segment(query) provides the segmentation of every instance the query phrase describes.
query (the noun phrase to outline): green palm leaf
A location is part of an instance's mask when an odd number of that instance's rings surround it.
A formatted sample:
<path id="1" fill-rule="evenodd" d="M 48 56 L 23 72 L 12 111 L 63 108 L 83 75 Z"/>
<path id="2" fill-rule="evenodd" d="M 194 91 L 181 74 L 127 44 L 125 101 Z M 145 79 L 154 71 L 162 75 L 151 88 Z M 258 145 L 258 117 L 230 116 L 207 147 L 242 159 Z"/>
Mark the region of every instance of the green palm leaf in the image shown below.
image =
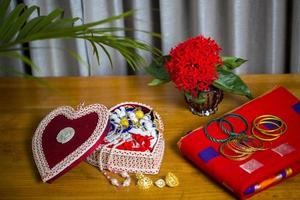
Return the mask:
<path id="1" fill-rule="evenodd" d="M 12 11 L 11 11 L 5 19 L 3 23 L 0 28 L 0 35 L 1 41 L 5 42 L 4 38 L 6 34 L 12 25 L 13 26 L 18 17 L 23 11 L 26 5 L 20 4 Z"/>
<path id="2" fill-rule="evenodd" d="M 2 0 L 0 3 L 0 25 L 1 27 L 4 22 L 4 19 L 8 11 L 9 6 L 10 4 L 10 0 Z"/>
<path id="3" fill-rule="evenodd" d="M 17 53 L 7 54 L 7 52 L 14 52 L 16 45 L 22 44 L 38 40 L 53 39 L 82 39 L 88 41 L 92 47 L 98 62 L 100 62 L 98 47 L 103 50 L 112 65 L 112 59 L 108 51 L 106 50 L 105 45 L 116 49 L 126 60 L 133 69 L 137 69 L 145 60 L 137 53 L 136 49 L 138 49 L 151 52 L 156 55 L 162 54 L 159 50 L 143 42 L 134 40 L 130 38 L 113 35 L 112 33 L 118 31 L 136 31 L 135 29 L 115 27 L 99 28 L 98 26 L 103 24 L 110 23 L 116 20 L 122 19 L 133 14 L 133 10 L 98 21 L 75 26 L 74 23 L 80 18 L 63 18 L 63 9 L 56 9 L 44 16 L 39 15 L 39 7 L 35 6 L 28 7 L 23 4 L 18 4 L 12 11 L 8 12 L 8 7 L 10 3 L 10 0 L 3 0 L 0 5 L 0 56 L 10 56 L 19 59 L 36 69 L 36 66 L 26 58 Z M 158 34 L 150 32 L 141 31 L 156 37 L 160 37 Z M 71 52 L 71 55 L 80 61 L 79 57 Z M 32 17 L 34 12 L 38 13 L 36 17 Z"/>
<path id="4" fill-rule="evenodd" d="M 11 41 L 21 28 L 26 22 L 26 21 L 31 14 L 36 10 L 39 8 L 37 6 L 33 6 L 25 10 L 21 15 L 21 17 L 16 18 L 14 22 L 8 29 L 6 33 L 3 37 L 3 41 L 7 42 Z"/>

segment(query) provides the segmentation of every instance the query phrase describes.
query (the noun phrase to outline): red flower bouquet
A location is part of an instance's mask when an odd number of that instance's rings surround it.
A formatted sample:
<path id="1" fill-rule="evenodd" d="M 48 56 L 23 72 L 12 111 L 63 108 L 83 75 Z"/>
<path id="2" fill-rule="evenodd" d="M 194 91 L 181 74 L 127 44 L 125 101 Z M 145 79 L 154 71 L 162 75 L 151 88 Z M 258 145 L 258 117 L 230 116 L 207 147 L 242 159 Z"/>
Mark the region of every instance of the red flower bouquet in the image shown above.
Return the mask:
<path id="1" fill-rule="evenodd" d="M 217 45 L 215 41 L 209 38 L 205 38 L 202 36 L 197 36 L 199 37 L 192 38 L 182 43 L 181 43 L 171 50 L 170 55 L 171 59 L 170 59 L 164 64 L 170 76 L 170 78 L 175 84 L 178 89 L 187 92 L 189 92 L 192 96 L 197 97 L 199 91 L 206 91 L 213 82 L 214 80 L 218 79 L 217 69 L 216 68 L 217 65 L 222 65 L 222 60 L 219 54 L 221 48 Z"/>
<path id="2" fill-rule="evenodd" d="M 251 92 L 243 81 L 231 71 L 247 61 L 240 58 L 230 57 L 220 57 L 220 51 L 222 50 L 214 40 L 210 38 L 206 38 L 200 35 L 189 39 L 179 44 L 174 48 L 172 48 L 169 55 L 163 56 L 157 61 L 154 62 L 145 70 L 150 74 L 156 78 L 148 85 L 156 85 L 167 82 L 172 81 L 179 90 L 183 91 L 188 102 L 203 104 L 209 99 L 217 99 L 221 101 L 223 97 L 222 91 L 225 91 L 247 96 L 248 98 L 252 98 Z M 214 112 L 215 108 L 209 108 L 208 112 L 209 114 Z M 213 89 L 217 89 L 217 92 L 207 93 Z M 219 102 L 213 102 L 214 104 Z"/>

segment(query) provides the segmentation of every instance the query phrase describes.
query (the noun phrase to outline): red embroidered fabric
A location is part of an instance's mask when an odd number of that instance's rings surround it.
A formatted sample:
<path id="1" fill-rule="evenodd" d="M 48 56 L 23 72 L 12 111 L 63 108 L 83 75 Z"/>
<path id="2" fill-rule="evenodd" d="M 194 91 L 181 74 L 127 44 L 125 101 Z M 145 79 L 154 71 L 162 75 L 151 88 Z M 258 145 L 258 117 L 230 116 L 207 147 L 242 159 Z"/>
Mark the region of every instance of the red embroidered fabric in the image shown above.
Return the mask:
<path id="1" fill-rule="evenodd" d="M 250 158 L 242 161 L 233 161 L 222 156 L 219 152 L 219 147 L 221 143 L 216 143 L 209 140 L 205 135 L 202 127 L 194 130 L 179 140 L 178 145 L 181 153 L 194 163 L 197 167 L 230 190 L 238 197 L 242 199 L 248 198 L 254 194 L 245 195 L 244 193 L 247 188 L 277 174 L 287 168 L 292 168 L 292 176 L 300 172 L 300 136 L 299 132 L 300 116 L 300 105 L 299 100 L 283 87 L 277 87 L 271 91 L 255 99 L 232 111 L 232 113 L 240 114 L 246 118 L 250 125 L 247 134 L 251 134 L 250 131 L 252 127 L 251 122 L 258 116 L 266 114 L 276 115 L 285 121 L 288 127 L 286 133 L 276 140 L 272 142 L 272 148 L 254 153 Z M 213 123 L 209 129 L 212 134 L 216 134 L 220 132 L 218 124 Z M 242 129 L 243 124 L 236 123 L 232 120 L 231 122 L 235 125 L 237 129 Z"/>

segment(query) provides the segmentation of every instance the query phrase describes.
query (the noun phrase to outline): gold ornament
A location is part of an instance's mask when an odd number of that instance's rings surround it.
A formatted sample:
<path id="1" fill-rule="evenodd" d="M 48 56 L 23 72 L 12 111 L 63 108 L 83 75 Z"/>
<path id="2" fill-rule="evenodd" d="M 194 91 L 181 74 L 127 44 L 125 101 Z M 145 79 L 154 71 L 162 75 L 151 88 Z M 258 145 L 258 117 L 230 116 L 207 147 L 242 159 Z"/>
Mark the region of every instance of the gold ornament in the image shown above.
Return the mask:
<path id="1" fill-rule="evenodd" d="M 125 117 L 121 119 L 120 124 L 125 127 L 128 128 L 129 124 L 128 119 Z"/>
<path id="2" fill-rule="evenodd" d="M 152 180 L 148 177 L 144 176 L 144 177 L 138 180 L 137 184 L 140 189 L 149 189 L 153 184 Z"/>
<path id="3" fill-rule="evenodd" d="M 144 117 L 144 112 L 143 111 L 139 109 L 139 111 L 138 109 L 135 113 L 137 119 L 140 119 Z"/>
<path id="4" fill-rule="evenodd" d="M 138 173 L 137 172 L 136 177 L 138 180 L 143 178 L 145 176 L 141 173 Z"/>
<path id="5" fill-rule="evenodd" d="M 164 180 L 162 179 L 157 179 L 159 180 L 155 181 L 155 185 L 160 188 L 166 187 L 165 186 L 166 184 Z"/>
<path id="6" fill-rule="evenodd" d="M 166 183 L 166 185 L 168 185 L 170 187 L 175 187 L 179 185 L 179 181 L 178 179 L 173 173 L 169 172 L 168 172 L 165 179 Z"/>

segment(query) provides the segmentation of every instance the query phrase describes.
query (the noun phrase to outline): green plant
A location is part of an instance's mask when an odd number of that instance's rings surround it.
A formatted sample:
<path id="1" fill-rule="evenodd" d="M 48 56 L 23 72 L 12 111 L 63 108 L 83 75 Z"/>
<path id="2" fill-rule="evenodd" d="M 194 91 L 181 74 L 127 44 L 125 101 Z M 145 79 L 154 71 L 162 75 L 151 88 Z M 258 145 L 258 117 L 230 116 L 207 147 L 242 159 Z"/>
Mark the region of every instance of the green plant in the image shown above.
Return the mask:
<path id="1" fill-rule="evenodd" d="M 227 92 L 245 96 L 251 99 L 253 98 L 252 94 L 247 86 L 240 77 L 231 71 L 240 66 L 247 61 L 243 59 L 235 57 L 221 57 L 223 61 L 223 66 L 217 66 L 218 79 L 213 82 L 213 86 L 214 86 L 222 90 Z M 166 56 L 162 56 L 153 61 L 150 66 L 146 67 L 145 69 L 147 73 L 155 78 L 147 85 L 154 86 L 166 83 L 171 81 L 170 77 L 164 65 L 166 60 L 170 58 L 167 54 Z M 204 100 L 203 93 L 199 93 L 199 101 L 201 102 L 203 98 Z"/>
<path id="2" fill-rule="evenodd" d="M 171 50 L 170 55 L 162 56 L 162 55 L 151 64 L 146 70 L 146 71 L 155 78 L 148 84 L 151 86 L 162 84 L 170 81 L 174 82 L 176 86 L 179 90 L 183 91 L 186 97 L 193 100 L 196 103 L 202 103 L 206 100 L 205 95 L 209 87 L 213 86 L 227 92 L 245 96 L 252 99 L 253 97 L 249 89 L 239 76 L 232 71 L 247 61 L 245 59 L 233 57 L 223 57 L 218 55 L 221 49 L 213 39 L 200 36 L 191 38 L 181 43 Z"/>
<path id="3" fill-rule="evenodd" d="M 111 65 L 112 67 L 112 60 L 110 55 L 106 48 L 108 46 L 118 50 L 128 63 L 135 71 L 145 60 L 136 51 L 137 48 L 145 51 L 149 51 L 156 55 L 160 54 L 159 50 L 143 42 L 134 40 L 132 38 L 117 36 L 112 33 L 119 31 L 134 31 L 130 28 L 111 27 L 107 28 L 97 28 L 97 26 L 132 15 L 133 11 L 129 11 L 122 14 L 104 19 L 100 21 L 79 25 L 73 25 L 80 18 L 63 18 L 64 11 L 61 9 L 56 9 L 44 16 L 39 15 L 39 7 L 35 6 L 31 6 L 29 7 L 23 4 L 19 4 L 11 11 L 9 11 L 9 7 L 11 0 L 2 0 L 0 3 L 0 57 L 7 57 L 21 60 L 33 68 L 38 68 L 30 59 L 16 50 L 26 50 L 26 48 L 20 47 L 16 47 L 16 45 L 20 45 L 34 41 L 50 39 L 82 39 L 88 41 L 92 47 L 99 64 L 100 61 L 98 48 L 102 49 L 109 59 Z M 74 52 L 67 50 L 68 53 L 79 61 L 81 61 L 80 57 Z M 159 37 L 157 33 L 145 32 L 148 34 Z M 32 17 L 34 12 L 38 12 L 38 16 Z M 37 47 L 41 49 L 46 47 Z"/>

